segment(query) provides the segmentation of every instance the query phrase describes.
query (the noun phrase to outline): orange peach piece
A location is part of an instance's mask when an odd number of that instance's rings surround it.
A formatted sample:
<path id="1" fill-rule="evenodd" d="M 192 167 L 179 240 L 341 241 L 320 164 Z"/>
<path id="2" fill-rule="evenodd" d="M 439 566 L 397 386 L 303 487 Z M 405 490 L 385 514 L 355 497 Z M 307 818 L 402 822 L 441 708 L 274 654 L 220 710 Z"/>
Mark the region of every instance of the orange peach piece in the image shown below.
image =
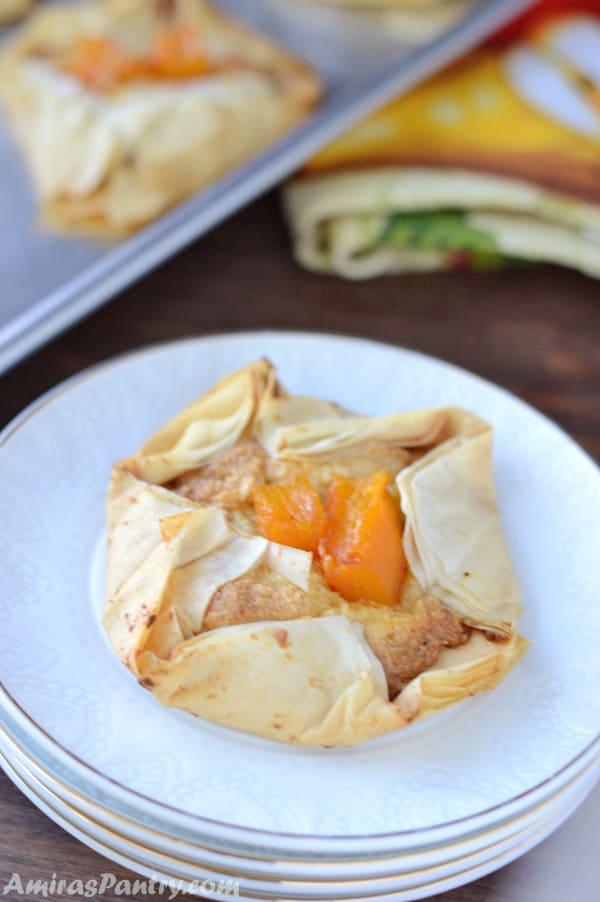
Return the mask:
<path id="1" fill-rule="evenodd" d="M 360 479 L 337 479 L 331 486 L 327 506 L 327 529 L 319 547 L 325 576 L 330 586 L 348 601 L 369 601 L 383 605 L 392 605 L 398 602 L 406 570 L 406 562 L 402 541 L 402 523 L 398 505 L 387 488 L 391 478 L 384 470 L 371 477 Z"/>
<path id="2" fill-rule="evenodd" d="M 254 493 L 254 499 L 257 527 L 260 534 L 272 541 L 299 549 L 316 553 L 319 542 L 325 533 L 326 517 L 321 501 L 306 475 L 299 475 L 293 481 L 277 485 L 267 485 L 257 488 Z"/>

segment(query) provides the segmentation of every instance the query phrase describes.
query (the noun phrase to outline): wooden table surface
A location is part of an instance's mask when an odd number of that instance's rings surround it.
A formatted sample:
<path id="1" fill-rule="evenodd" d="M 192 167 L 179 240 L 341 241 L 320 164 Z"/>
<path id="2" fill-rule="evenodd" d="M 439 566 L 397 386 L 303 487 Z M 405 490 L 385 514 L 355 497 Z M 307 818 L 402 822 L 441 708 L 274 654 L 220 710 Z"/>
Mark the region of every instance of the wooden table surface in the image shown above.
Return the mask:
<path id="1" fill-rule="evenodd" d="M 600 460 L 600 284 L 565 270 L 544 267 L 485 273 L 464 272 L 385 279 L 356 284 L 306 273 L 291 261 L 275 194 L 252 205 L 0 378 L 0 426 L 6 423 L 27 404 L 61 380 L 104 358 L 145 344 L 185 336 L 236 330 L 270 328 L 331 331 L 369 337 L 416 349 L 455 363 L 506 387 L 557 421 L 594 457 Z M 593 902 L 600 900 L 600 866 L 596 849 L 600 811 L 600 792 L 596 792 L 570 823 L 521 860 L 473 884 L 436 898 L 451 902 Z M 121 878 L 134 876 L 96 854 L 56 827 L 0 775 L 0 894 L 13 871 L 24 877 L 87 879 L 109 871 Z M 108 891 L 103 900 L 124 898 Z"/>

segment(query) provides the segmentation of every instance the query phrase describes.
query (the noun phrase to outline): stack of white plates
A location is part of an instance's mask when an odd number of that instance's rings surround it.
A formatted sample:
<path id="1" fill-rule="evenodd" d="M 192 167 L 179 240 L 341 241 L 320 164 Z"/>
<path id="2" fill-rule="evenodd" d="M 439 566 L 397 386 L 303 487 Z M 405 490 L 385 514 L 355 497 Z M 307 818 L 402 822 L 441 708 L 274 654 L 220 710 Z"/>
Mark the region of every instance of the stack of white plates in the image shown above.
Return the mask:
<path id="1" fill-rule="evenodd" d="M 312 335 L 254 334 L 191 340 L 144 351 L 85 372 L 38 401 L 4 432 L 0 449 L 0 511 L 4 551 L 1 587 L 0 676 L 1 763 L 7 774 L 38 807 L 93 849 L 141 874 L 219 899 L 238 893 L 248 899 L 422 899 L 477 878 L 523 854 L 559 826 L 587 795 L 600 773 L 600 609 L 597 598 L 597 552 L 600 536 L 600 478 L 595 465 L 556 426 L 507 393 L 448 365 L 409 352 L 357 340 Z M 236 732 L 160 706 L 118 663 L 102 632 L 103 502 L 111 462 L 134 450 L 157 425 L 231 369 L 265 354 L 273 359 L 291 390 L 333 398 L 347 407 L 375 414 L 406 408 L 459 404 L 491 420 L 496 434 L 496 479 L 503 523 L 524 594 L 523 633 L 534 641 L 525 658 L 498 688 L 401 731 L 351 749 L 301 749 Z"/>

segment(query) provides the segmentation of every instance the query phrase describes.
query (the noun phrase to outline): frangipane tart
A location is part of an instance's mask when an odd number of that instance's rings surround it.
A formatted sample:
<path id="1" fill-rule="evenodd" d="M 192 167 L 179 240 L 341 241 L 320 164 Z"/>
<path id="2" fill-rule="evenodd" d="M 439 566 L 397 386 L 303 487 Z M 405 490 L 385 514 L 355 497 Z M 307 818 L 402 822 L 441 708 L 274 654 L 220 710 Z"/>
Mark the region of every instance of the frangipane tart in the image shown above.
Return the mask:
<path id="1" fill-rule="evenodd" d="M 354 415 L 327 401 L 285 393 L 270 362 L 260 361 L 228 376 L 151 436 L 137 453 L 115 464 L 108 495 L 108 561 L 104 625 L 115 651 L 137 679 L 163 703 L 215 722 L 272 739 L 309 746 L 347 746 L 399 728 L 483 690 L 493 689 L 528 647 L 517 631 L 520 589 L 512 569 L 498 514 L 492 471 L 492 429 L 485 421 L 467 411 L 451 407 L 368 417 Z"/>

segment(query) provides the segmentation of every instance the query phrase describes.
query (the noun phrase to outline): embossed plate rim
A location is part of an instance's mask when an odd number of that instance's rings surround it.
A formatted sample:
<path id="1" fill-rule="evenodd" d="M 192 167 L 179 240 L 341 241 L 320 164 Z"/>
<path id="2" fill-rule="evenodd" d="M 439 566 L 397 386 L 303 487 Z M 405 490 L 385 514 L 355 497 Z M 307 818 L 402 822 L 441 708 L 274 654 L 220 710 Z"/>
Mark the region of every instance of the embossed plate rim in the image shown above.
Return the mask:
<path id="1" fill-rule="evenodd" d="M 426 859 L 421 851 L 392 859 L 385 859 L 385 871 L 363 871 L 362 867 L 373 862 L 354 860 L 343 862 L 348 874 L 335 876 L 317 869 L 329 864 L 325 862 L 308 864 L 309 870 L 300 874 L 298 863 L 279 859 L 263 863 L 263 869 L 257 866 L 250 872 L 243 870 L 253 859 L 236 857 L 232 862 L 227 861 L 228 854 L 208 865 L 206 857 L 214 851 L 205 847 L 186 847 L 182 842 L 153 831 L 140 831 L 140 825 L 120 817 L 118 823 L 114 823 L 114 812 L 99 805 L 91 805 L 77 790 L 49 774 L 12 739 L 3 738 L 0 730 L 0 761 L 3 756 L 72 811 L 129 843 L 140 845 L 148 851 L 172 858 L 188 866 L 214 866 L 219 872 L 225 863 L 224 872 L 239 874 L 250 879 L 260 877 L 267 880 L 284 879 L 300 883 L 320 882 L 329 887 L 370 880 L 381 883 L 381 879 L 404 876 L 407 872 L 409 862 L 412 873 L 422 873 L 459 861 L 464 862 L 491 849 L 503 850 L 512 838 L 523 837 L 544 821 L 549 820 L 559 805 L 566 809 L 568 799 L 575 795 L 578 786 L 594 784 L 600 773 L 600 755 L 584 767 L 564 786 L 508 823 L 509 830 L 493 826 L 477 834 L 477 844 L 473 847 L 473 838 L 443 845 L 443 852 L 453 851 L 450 857 Z M 286 870 L 291 865 L 297 869 L 291 873 Z M 358 872 L 354 871 L 355 866 L 362 869 Z M 166 846 L 160 840 L 167 840 Z"/>
<path id="2" fill-rule="evenodd" d="M 520 857 L 548 837 L 570 817 L 592 790 L 588 785 L 572 805 L 564 804 L 558 811 L 543 820 L 539 828 L 496 855 L 477 864 L 434 881 L 402 890 L 396 890 L 350 896 L 340 896 L 337 889 L 335 895 L 324 894 L 322 887 L 318 887 L 319 895 L 283 895 L 282 890 L 286 889 L 285 882 L 275 896 L 271 893 L 265 894 L 243 888 L 240 898 L 274 900 L 281 902 L 298 902 L 302 900 L 331 900 L 347 902 L 398 900 L 405 902 L 426 898 L 445 892 L 480 878 Z M 177 883 L 186 878 L 150 867 L 147 863 L 137 859 L 91 834 L 71 820 L 67 813 L 56 809 L 30 785 L 18 768 L 0 752 L 0 765 L 11 781 L 41 811 L 71 835 L 101 854 L 144 875 Z M 214 898 L 229 898 L 218 893 L 213 893 Z"/>
<path id="3" fill-rule="evenodd" d="M 380 347 L 393 351 L 399 359 L 403 356 L 420 360 L 423 364 L 442 366 L 447 372 L 454 372 L 487 387 L 546 423 L 563 441 L 567 441 L 573 450 L 592 466 L 596 477 L 598 472 L 590 458 L 552 422 L 509 393 L 457 367 L 416 352 L 361 339 L 317 333 L 296 333 L 272 332 L 229 333 L 224 335 L 187 339 L 183 342 L 169 342 L 125 354 L 84 371 L 51 390 L 27 408 L 5 429 L 0 438 L 2 445 L 26 421 L 55 398 L 106 368 L 128 359 L 190 343 L 200 346 L 222 341 L 247 340 L 254 342 L 272 340 L 322 342 L 341 340 L 375 350 Z M 476 813 L 437 824 L 400 831 L 339 836 L 335 834 L 322 835 L 306 833 L 292 833 L 231 824 L 184 811 L 146 798 L 147 803 L 163 812 L 170 810 L 174 815 L 211 825 L 214 831 L 220 826 L 233 831 L 242 831 L 245 846 L 251 838 L 264 837 L 263 845 L 273 841 L 276 836 L 280 841 L 286 838 L 305 843 L 311 839 L 318 839 L 321 845 L 325 840 L 349 842 L 392 838 L 397 841 L 402 837 L 424 838 L 439 829 L 447 829 L 456 825 L 462 828 L 476 827 L 477 818 L 506 813 L 511 805 L 525 797 L 529 800 L 534 792 L 556 778 L 586 754 L 586 748 L 544 781 L 511 798 Z M 124 793 L 137 798 L 145 805 L 143 794 L 121 785 L 115 780 L 95 770 L 100 779 L 108 781 L 113 792 L 120 788 Z M 89 764 L 81 763 L 89 778 L 93 770 Z M 66 750 L 67 756 L 72 764 L 76 762 L 76 756 Z M 30 725 L 41 738 L 40 729 L 32 720 Z M 599 739 L 597 735 L 587 747 L 588 752 Z M 59 748 L 54 742 L 54 752 Z"/>

